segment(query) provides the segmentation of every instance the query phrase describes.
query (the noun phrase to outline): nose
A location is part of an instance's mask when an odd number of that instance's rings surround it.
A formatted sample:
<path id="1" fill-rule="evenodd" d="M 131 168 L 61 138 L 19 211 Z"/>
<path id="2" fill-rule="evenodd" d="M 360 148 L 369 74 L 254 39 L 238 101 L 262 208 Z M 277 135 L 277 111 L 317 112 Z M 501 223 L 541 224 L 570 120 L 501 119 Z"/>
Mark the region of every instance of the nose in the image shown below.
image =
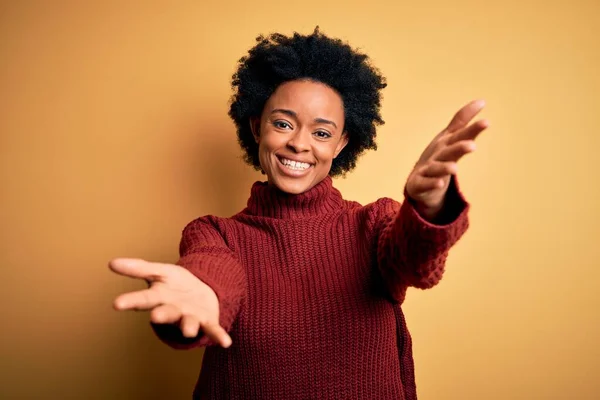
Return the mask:
<path id="1" fill-rule="evenodd" d="M 310 132 L 305 130 L 301 129 L 293 133 L 288 142 L 287 146 L 297 153 L 308 151 L 310 148 Z"/>

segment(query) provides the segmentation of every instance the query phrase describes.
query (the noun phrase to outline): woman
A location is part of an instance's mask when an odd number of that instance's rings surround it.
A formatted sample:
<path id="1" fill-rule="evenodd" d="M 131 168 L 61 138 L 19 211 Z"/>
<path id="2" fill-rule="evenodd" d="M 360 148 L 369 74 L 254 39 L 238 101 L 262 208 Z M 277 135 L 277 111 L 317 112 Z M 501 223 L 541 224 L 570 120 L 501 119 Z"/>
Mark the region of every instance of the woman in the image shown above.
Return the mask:
<path id="1" fill-rule="evenodd" d="M 178 265 L 162 264 L 134 259 L 114 259 L 109 266 L 116 273 L 149 281 L 149 289 L 120 295 L 114 302 L 117 310 L 150 310 L 151 325 L 159 338 L 176 349 L 207 345 L 194 397 L 212 399 L 416 399 L 410 336 L 400 309 L 408 287 L 430 288 L 441 280 L 448 251 L 467 229 L 468 204 L 459 192 L 455 179 L 457 160 L 474 150 L 474 139 L 488 126 L 484 119 L 468 125 L 484 104 L 474 100 L 460 110 L 445 129 L 427 147 L 406 181 L 403 204 L 385 197 L 365 206 L 344 199 L 332 185 L 332 177 L 352 170 L 360 153 L 375 148 L 376 125 L 384 123 L 380 116 L 380 92 L 387 84 L 366 57 L 340 41 L 326 37 L 317 30 L 308 35 L 258 37 L 258 43 L 241 59 L 232 83 L 235 90 L 230 110 L 247 163 L 266 173 L 267 181 L 253 184 L 246 209 L 229 218 L 205 216 L 190 222 L 183 231 Z"/>

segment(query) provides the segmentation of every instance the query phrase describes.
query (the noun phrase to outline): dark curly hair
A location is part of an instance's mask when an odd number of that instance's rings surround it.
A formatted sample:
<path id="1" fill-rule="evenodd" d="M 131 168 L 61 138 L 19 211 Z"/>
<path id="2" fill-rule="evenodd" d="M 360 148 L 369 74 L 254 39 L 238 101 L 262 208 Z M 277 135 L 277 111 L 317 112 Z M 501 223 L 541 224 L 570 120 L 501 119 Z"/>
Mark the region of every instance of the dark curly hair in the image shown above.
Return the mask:
<path id="1" fill-rule="evenodd" d="M 277 33 L 270 34 L 268 37 L 260 36 L 256 39 L 257 43 L 247 54 L 239 60 L 237 72 L 232 77 L 233 94 L 229 114 L 237 126 L 238 141 L 245 152 L 244 160 L 260 171 L 258 148 L 251 131 L 250 118 L 260 116 L 268 99 L 283 82 L 306 79 L 323 83 L 337 91 L 343 101 L 345 116 L 345 127 L 349 140 L 347 145 L 333 162 L 330 173 L 331 177 L 342 174 L 355 168 L 358 157 L 366 150 L 371 149 L 376 150 L 376 125 L 385 124 L 380 115 L 380 90 L 387 86 L 385 79 L 374 66 L 370 64 L 368 56 L 353 49 L 347 44 L 338 39 L 329 38 L 320 32 L 318 25 L 312 34 L 306 35 L 295 33 L 290 37 Z"/>

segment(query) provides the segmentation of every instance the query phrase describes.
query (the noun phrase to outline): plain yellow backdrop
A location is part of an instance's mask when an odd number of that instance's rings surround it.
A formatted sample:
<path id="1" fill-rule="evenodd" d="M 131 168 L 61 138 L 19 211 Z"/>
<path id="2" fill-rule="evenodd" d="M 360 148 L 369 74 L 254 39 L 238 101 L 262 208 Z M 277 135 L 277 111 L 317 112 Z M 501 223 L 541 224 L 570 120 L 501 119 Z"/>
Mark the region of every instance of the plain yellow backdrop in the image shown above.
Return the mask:
<path id="1" fill-rule="evenodd" d="M 309 33 L 318 24 L 324 33 L 341 38 L 368 53 L 387 78 L 382 111 L 386 123 L 378 132 L 379 150 L 363 156 L 356 171 L 334 182 L 346 198 L 366 203 L 386 195 L 401 200 L 404 181 L 421 151 L 461 105 L 474 98 L 484 98 L 488 105 L 483 114 L 492 124 L 478 141 L 478 151 L 459 164 L 459 183 L 472 206 L 470 230 L 452 251 L 442 283 L 430 291 L 410 290 L 404 307 L 414 342 L 417 385 L 421 399 L 594 399 L 600 397 L 600 290 L 599 165 L 600 87 L 600 3 L 596 1 L 386 1 L 351 2 L 307 0 L 303 2 L 247 1 L 71 1 L 3 1 L 0 7 L 0 227 L 0 299 L 2 303 L 0 398 L 189 399 L 200 367 L 202 351 L 177 352 L 160 343 L 149 330 L 147 313 L 117 313 L 111 309 L 112 299 L 121 292 L 144 287 L 142 283 L 111 275 L 105 265 L 112 257 L 127 256 L 166 262 L 175 262 L 181 230 L 191 219 L 203 214 L 230 215 L 244 207 L 251 183 L 264 177 L 242 163 L 233 125 L 227 117 L 231 74 L 259 33 Z"/>

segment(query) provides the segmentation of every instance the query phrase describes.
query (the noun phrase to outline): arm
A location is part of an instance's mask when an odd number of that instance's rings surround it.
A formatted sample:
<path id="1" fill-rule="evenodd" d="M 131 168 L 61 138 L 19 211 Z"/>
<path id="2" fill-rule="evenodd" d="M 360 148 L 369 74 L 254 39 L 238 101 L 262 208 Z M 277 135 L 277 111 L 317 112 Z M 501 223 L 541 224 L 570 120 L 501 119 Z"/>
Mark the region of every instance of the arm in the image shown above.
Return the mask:
<path id="1" fill-rule="evenodd" d="M 219 304 L 219 323 L 225 330 L 229 332 L 245 298 L 246 292 L 246 280 L 245 273 L 235 254 L 230 249 L 221 235 L 208 218 L 200 218 L 187 225 L 183 232 L 180 244 L 180 258 L 177 264 L 183 267 L 211 288 L 217 296 Z M 160 324 L 152 323 L 153 330 L 161 340 L 172 347 L 182 349 L 215 344 L 200 331 L 197 337 L 188 338 L 183 335 L 179 327 L 175 324 Z"/>
<path id="2" fill-rule="evenodd" d="M 383 210 L 377 216 L 377 258 L 381 272 L 394 299 L 403 302 L 407 287 L 429 288 L 438 283 L 442 276 L 448 252 L 464 233 L 468 226 L 467 214 L 469 206 L 461 194 L 456 183 L 457 163 L 461 158 L 475 150 L 475 140 L 489 125 L 485 119 L 468 124 L 484 107 L 484 101 L 472 101 L 458 111 L 445 129 L 435 136 L 422 154 L 408 178 L 404 192 L 406 200 L 402 205 L 388 201 L 382 203 Z"/>
<path id="3" fill-rule="evenodd" d="M 404 299 L 406 290 L 409 286 L 424 289 L 431 288 L 441 280 L 449 250 L 462 236 L 468 228 L 468 215 L 469 205 L 460 192 L 456 180 L 452 179 L 447 194 L 444 207 L 434 221 L 428 221 L 417 211 L 414 202 L 408 196 L 403 204 L 389 200 L 381 202 L 379 214 L 379 233 L 377 241 L 377 256 L 379 268 L 390 292 L 395 300 L 401 303 Z"/>

